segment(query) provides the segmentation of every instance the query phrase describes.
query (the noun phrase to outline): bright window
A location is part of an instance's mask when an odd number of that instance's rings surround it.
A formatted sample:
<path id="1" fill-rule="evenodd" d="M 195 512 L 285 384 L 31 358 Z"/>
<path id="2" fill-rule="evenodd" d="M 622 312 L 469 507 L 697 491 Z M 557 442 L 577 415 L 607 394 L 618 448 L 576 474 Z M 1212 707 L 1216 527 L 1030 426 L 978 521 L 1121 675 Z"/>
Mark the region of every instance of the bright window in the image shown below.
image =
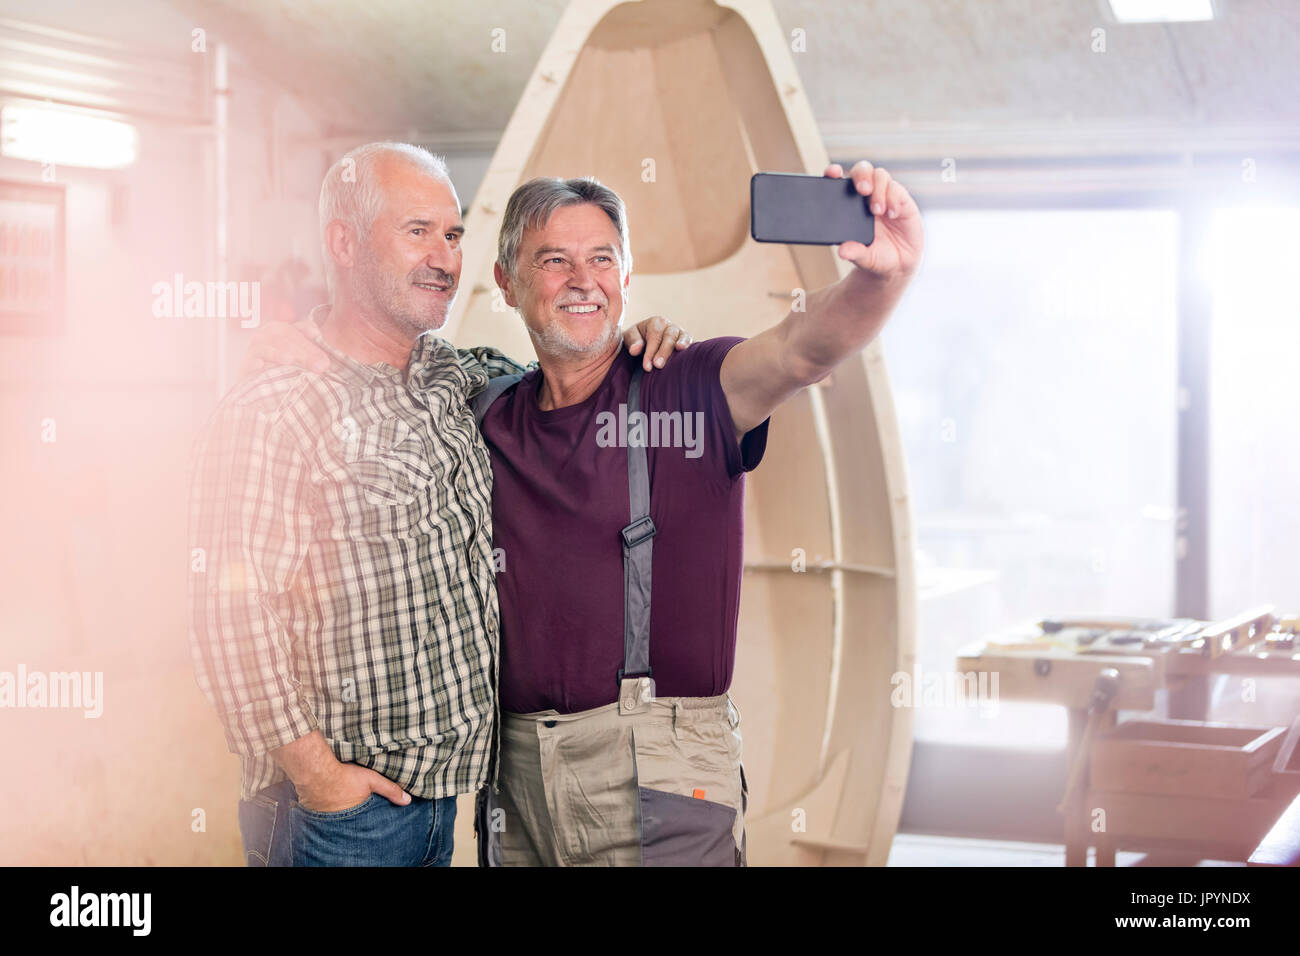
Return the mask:
<path id="1" fill-rule="evenodd" d="M 1165 616 L 1173 613 L 1177 435 L 1176 370 L 1177 215 L 1169 210 L 932 211 L 926 215 L 927 247 L 921 273 L 882 337 L 902 432 L 916 531 L 919 591 L 918 658 L 922 671 L 951 672 L 959 649 L 1028 621 L 1050 617 L 1096 615 Z M 916 737 L 935 741 L 1059 748 L 1066 740 L 1064 708 L 1003 702 L 995 719 L 981 718 L 979 709 L 918 709 Z"/>
<path id="2" fill-rule="evenodd" d="M 1300 329 L 1300 208 L 1222 208 L 1212 216 L 1207 255 L 1200 266 L 1213 292 L 1210 369 L 1211 447 L 1210 492 L 1210 608 L 1213 617 L 1226 617 L 1260 604 L 1275 604 L 1280 614 L 1300 611 L 1300 427 Z"/>

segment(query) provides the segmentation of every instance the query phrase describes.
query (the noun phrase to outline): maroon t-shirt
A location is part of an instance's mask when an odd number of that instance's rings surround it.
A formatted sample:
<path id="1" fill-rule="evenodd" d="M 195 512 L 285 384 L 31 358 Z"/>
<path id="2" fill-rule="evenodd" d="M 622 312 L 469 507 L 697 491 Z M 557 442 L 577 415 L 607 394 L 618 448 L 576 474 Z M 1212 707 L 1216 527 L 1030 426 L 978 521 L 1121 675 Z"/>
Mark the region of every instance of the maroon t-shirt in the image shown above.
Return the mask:
<path id="1" fill-rule="evenodd" d="M 643 359 L 620 351 L 600 387 L 581 404 L 545 412 L 538 407 L 541 371 L 531 372 L 493 404 L 480 426 L 492 456 L 494 547 L 503 550 L 496 575 L 501 615 L 500 705 L 507 712 L 524 713 L 550 709 L 569 714 L 617 701 L 617 673 L 623 663 L 624 612 L 622 530 L 630 521 L 625 413 L 632 368 Z M 653 541 L 650 659 L 658 696 L 714 696 L 727 692 L 732 681 L 743 559 L 744 474 L 759 463 L 765 449 L 768 421 L 751 430 L 739 444 L 719 378 L 723 357 L 742 338 L 730 337 L 700 341 L 642 377 L 640 409 L 649 415 L 645 437 L 651 489 L 650 513 L 659 531 Z M 653 412 L 680 413 L 675 420 Z"/>

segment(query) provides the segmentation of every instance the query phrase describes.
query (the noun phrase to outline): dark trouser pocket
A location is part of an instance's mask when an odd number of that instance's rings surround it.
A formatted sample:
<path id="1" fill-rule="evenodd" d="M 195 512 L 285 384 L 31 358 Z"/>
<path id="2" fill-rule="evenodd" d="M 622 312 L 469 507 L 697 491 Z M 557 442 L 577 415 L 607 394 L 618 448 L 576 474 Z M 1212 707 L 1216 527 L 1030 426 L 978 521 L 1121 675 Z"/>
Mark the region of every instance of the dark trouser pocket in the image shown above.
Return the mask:
<path id="1" fill-rule="evenodd" d="M 741 845 L 737 851 L 737 866 L 747 867 L 747 834 L 742 828 Z M 748 789 L 743 764 L 740 767 L 741 785 L 742 815 L 747 814 L 748 804 Z"/>
<path id="2" fill-rule="evenodd" d="M 502 857 L 499 834 L 494 825 L 493 812 L 495 805 L 489 786 L 484 786 L 477 792 L 475 802 L 474 827 L 477 844 L 477 862 L 480 867 L 502 866 Z"/>
<path id="3" fill-rule="evenodd" d="M 703 799 L 641 787 L 639 793 L 641 820 L 642 861 L 644 866 L 712 866 L 733 867 L 737 865 L 738 854 L 733 831 L 736 820 L 736 810 L 723 804 Z"/>

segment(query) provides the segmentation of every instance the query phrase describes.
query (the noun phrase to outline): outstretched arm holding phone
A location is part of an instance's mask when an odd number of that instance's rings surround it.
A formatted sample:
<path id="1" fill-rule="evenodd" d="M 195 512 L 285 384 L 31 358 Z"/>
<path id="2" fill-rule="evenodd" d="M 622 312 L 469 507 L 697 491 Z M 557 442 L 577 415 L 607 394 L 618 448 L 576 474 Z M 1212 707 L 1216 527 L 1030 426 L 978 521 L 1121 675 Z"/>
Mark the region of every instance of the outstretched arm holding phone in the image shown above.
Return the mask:
<path id="1" fill-rule="evenodd" d="M 920 212 L 909 192 L 884 169 L 861 160 L 849 172 L 858 194 L 870 197 L 871 211 L 876 216 L 874 238 L 870 245 L 850 241 L 839 244 L 838 254 L 856 267 L 836 283 L 808 295 L 805 311 L 791 311 L 780 323 L 733 347 L 719 369 L 738 439 L 767 419 L 775 408 L 799 390 L 824 378 L 840 362 L 869 343 L 879 333 L 908 285 L 919 264 L 924 243 Z M 843 168 L 834 163 L 825 170 L 826 177 L 842 178 Z"/>

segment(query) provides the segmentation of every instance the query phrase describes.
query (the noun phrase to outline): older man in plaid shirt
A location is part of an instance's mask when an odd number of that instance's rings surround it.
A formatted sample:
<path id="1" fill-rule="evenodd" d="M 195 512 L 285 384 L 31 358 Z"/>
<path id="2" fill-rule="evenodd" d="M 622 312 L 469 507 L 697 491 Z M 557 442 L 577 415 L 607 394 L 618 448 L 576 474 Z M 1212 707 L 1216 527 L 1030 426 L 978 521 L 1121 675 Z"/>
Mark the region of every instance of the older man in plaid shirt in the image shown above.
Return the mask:
<path id="1" fill-rule="evenodd" d="M 332 303 L 321 317 L 324 361 L 314 370 L 278 365 L 240 385 L 223 401 L 199 446 L 191 508 L 191 543 L 205 554 L 205 571 L 194 574 L 192 642 L 197 680 L 222 719 L 228 746 L 242 758 L 240 829 L 250 865 L 450 865 L 456 798 L 495 778 L 498 616 L 492 547 L 491 464 L 467 401 L 495 376 L 524 370 L 492 348 L 457 350 L 430 333 L 444 323 L 460 279 L 462 226 L 458 199 L 442 162 L 418 147 L 381 143 L 358 148 L 334 165 L 321 188 L 320 218 Z M 671 348 L 680 332 L 648 321 L 646 354 Z"/>

